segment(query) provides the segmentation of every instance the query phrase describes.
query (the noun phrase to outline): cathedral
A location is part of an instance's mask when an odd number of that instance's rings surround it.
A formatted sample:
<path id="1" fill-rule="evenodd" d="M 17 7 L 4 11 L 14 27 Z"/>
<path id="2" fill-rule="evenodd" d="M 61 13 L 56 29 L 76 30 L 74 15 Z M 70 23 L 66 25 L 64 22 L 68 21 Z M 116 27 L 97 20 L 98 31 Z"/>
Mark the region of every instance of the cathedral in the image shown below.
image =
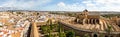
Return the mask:
<path id="1" fill-rule="evenodd" d="M 89 14 L 88 10 L 85 10 L 81 13 L 77 14 L 75 21 L 76 22 L 80 24 L 100 24 L 100 15 L 89 15 Z"/>
<path id="2" fill-rule="evenodd" d="M 92 37 L 100 37 L 102 33 L 103 35 L 103 37 L 120 37 L 120 18 L 116 17 L 106 18 L 101 16 L 100 14 L 96 15 L 92 14 L 94 15 L 89 14 L 88 10 L 84 10 L 83 12 L 77 14 L 74 20 L 74 25 L 76 25 L 76 27 L 79 26 L 78 29 L 82 29 L 83 30 L 76 33 L 80 34 L 82 37 L 82 35 L 87 33 Z M 71 22 L 71 24 L 72 24 L 72 23 Z M 78 26 L 78 24 L 79 24 L 79 25 Z M 82 33 L 82 34 L 81 35 L 81 33 Z"/>

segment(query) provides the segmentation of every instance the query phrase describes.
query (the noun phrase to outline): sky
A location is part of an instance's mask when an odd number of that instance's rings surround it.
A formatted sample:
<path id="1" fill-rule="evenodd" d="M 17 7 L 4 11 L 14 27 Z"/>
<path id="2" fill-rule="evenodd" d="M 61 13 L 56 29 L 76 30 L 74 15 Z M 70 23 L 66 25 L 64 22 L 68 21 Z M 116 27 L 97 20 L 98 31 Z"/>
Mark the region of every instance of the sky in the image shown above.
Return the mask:
<path id="1" fill-rule="evenodd" d="M 81 11 L 85 9 L 87 9 L 91 11 L 120 11 L 120 0 L 0 0 L 0 7 L 8 7 L 21 9 L 32 10 L 48 11 Z"/>

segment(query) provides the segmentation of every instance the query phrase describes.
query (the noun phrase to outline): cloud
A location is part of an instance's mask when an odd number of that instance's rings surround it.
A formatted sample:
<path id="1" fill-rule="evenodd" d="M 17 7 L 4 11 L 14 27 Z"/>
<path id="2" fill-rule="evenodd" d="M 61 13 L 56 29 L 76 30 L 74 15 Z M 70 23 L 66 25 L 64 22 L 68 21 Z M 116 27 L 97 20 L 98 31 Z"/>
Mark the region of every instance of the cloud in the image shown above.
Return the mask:
<path id="1" fill-rule="evenodd" d="M 95 8 L 103 11 L 120 11 L 120 7 L 119 9 L 120 5 L 120 2 L 119 4 L 120 0 L 93 0 L 93 1 L 97 8 Z"/>
<path id="2" fill-rule="evenodd" d="M 119 4 L 120 0 L 71 0 L 73 1 L 69 0 L 70 1 L 67 0 L 67 3 L 66 0 L 62 1 L 62 0 L 61 1 L 55 0 L 8 0 L 3 2 L 2 3 L 0 6 L 1 7 L 15 7 L 23 9 L 35 9 L 46 10 L 59 11 L 81 11 L 85 9 L 87 9 L 91 11 L 94 11 L 92 10 L 97 11 L 95 10 L 100 11 L 120 11 L 120 7 L 119 9 L 120 5 L 120 2 Z"/>
<path id="3" fill-rule="evenodd" d="M 61 2 L 57 4 L 57 5 L 61 7 L 65 6 L 65 3 Z"/>
<path id="4" fill-rule="evenodd" d="M 87 9 L 91 11 L 120 11 L 120 7 L 119 9 L 120 5 L 120 2 L 119 4 L 120 0 L 84 0 L 86 1 L 82 1 L 81 3 L 76 2 L 71 4 L 67 4 L 63 2 L 59 2 L 57 6 L 61 8 L 61 10 L 66 10 L 70 11 L 68 10 L 73 11 L 79 11 L 80 9 L 80 11 L 84 9 Z M 76 5 L 76 3 L 77 3 L 77 4 Z"/>
<path id="5" fill-rule="evenodd" d="M 76 11 L 81 10 L 85 7 L 83 7 L 78 3 L 71 4 L 67 4 L 63 2 L 59 2 L 57 5 L 60 11 Z"/>
<path id="6" fill-rule="evenodd" d="M 49 3 L 51 0 L 26 0 L 28 1 L 22 0 L 17 1 L 19 0 L 9 0 L 0 5 L 0 7 L 14 7 L 26 9 L 34 8 L 41 5 Z"/>

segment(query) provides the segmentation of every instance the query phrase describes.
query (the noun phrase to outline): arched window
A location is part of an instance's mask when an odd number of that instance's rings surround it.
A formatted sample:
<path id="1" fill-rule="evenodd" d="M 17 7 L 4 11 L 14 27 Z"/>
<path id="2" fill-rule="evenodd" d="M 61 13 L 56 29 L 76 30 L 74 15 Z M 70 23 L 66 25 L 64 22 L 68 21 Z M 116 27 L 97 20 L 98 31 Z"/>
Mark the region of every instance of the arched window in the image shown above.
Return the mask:
<path id="1" fill-rule="evenodd" d="M 93 23 L 94 25 L 96 21 L 95 20 L 97 19 L 93 19 Z"/>
<path id="2" fill-rule="evenodd" d="M 89 23 L 91 24 L 91 19 L 89 20 L 90 22 Z"/>
<path id="3" fill-rule="evenodd" d="M 96 19 L 96 23 L 99 24 L 99 19 Z"/>
<path id="4" fill-rule="evenodd" d="M 114 36 L 109 36 L 112 37 Z"/>
<path id="5" fill-rule="evenodd" d="M 84 22 L 87 24 L 88 24 L 88 19 Z"/>
<path id="6" fill-rule="evenodd" d="M 92 37 L 98 37 L 97 34 L 93 34 L 95 35 Z"/>
<path id="7" fill-rule="evenodd" d="M 118 25 L 120 28 L 120 21 L 119 19 Z"/>
<path id="8" fill-rule="evenodd" d="M 120 28 L 120 25 L 118 25 L 119 26 Z"/>
<path id="9" fill-rule="evenodd" d="M 105 37 L 108 37 L 106 34 Z"/>

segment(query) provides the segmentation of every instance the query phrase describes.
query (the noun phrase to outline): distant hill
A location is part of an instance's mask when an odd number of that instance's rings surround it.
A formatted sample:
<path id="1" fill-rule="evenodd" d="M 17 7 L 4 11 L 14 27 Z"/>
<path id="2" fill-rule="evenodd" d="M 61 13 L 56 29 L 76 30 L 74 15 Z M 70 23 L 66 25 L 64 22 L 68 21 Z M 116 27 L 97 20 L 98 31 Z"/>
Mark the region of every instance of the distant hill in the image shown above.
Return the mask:
<path id="1" fill-rule="evenodd" d="M 0 7 L 0 11 L 37 11 L 35 10 L 28 10 L 20 8 L 12 7 Z"/>
<path id="2" fill-rule="evenodd" d="M 89 11 L 89 14 L 94 14 L 94 15 L 100 14 L 100 15 L 103 15 L 103 14 L 120 14 L 120 12 L 117 11 Z M 53 12 L 53 13 L 81 13 L 82 11 L 77 11 L 77 12 L 74 12 L 74 11 L 72 12 L 72 11 L 50 11 L 50 12 Z M 49 12 L 49 11 L 48 11 Z"/>
<path id="3" fill-rule="evenodd" d="M 4 11 L 11 10 L 21 10 L 19 8 L 11 7 L 0 7 L 0 11 Z"/>
<path id="4" fill-rule="evenodd" d="M 83 11 L 44 11 L 32 10 L 27 10 L 14 7 L 0 7 L 0 11 L 32 11 L 45 12 L 51 12 L 64 13 L 78 13 Z M 89 11 L 90 14 L 99 14 L 100 12 L 101 16 L 103 14 L 120 14 L 120 10 L 119 12 L 117 11 Z"/>

